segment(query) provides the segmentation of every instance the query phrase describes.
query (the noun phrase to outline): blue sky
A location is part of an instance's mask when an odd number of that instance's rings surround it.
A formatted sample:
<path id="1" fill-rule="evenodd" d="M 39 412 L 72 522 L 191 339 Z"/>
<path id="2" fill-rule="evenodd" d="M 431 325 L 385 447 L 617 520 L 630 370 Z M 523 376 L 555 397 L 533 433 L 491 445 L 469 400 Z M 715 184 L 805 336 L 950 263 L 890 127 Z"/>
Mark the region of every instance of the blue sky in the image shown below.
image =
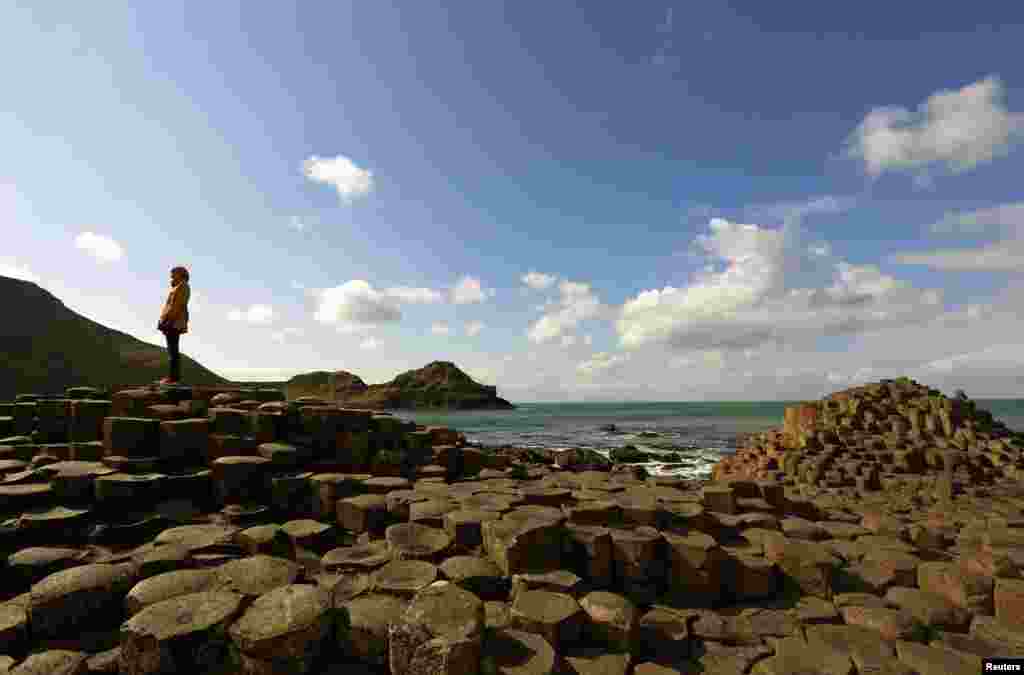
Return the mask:
<path id="1" fill-rule="evenodd" d="M 0 273 L 34 280 L 94 320 L 158 343 L 155 323 L 171 266 L 184 263 L 193 273 L 192 327 L 182 349 L 227 378 L 275 379 L 314 369 L 347 369 L 375 382 L 435 359 L 451 359 L 515 400 L 810 398 L 861 380 L 907 374 L 939 387 L 964 387 L 973 395 L 1010 396 L 1024 391 L 1024 320 L 1015 297 L 1024 267 L 1024 151 L 1024 71 L 1016 47 L 1024 38 L 1024 8 L 877 3 L 784 10 L 761 3 L 446 3 L 424 2 L 237 3 L 6 3 L 0 9 L 6 104 L 0 108 Z"/>

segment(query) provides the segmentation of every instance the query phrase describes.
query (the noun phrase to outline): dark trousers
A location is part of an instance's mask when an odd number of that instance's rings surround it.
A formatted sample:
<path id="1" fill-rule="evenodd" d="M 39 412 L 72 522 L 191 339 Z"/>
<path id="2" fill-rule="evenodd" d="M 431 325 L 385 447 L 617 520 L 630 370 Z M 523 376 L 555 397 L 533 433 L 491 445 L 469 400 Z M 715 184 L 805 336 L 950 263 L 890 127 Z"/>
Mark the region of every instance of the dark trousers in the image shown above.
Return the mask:
<path id="1" fill-rule="evenodd" d="M 181 333 L 174 330 L 167 330 L 165 333 L 169 358 L 169 377 L 173 380 L 180 380 L 180 355 L 179 342 Z"/>

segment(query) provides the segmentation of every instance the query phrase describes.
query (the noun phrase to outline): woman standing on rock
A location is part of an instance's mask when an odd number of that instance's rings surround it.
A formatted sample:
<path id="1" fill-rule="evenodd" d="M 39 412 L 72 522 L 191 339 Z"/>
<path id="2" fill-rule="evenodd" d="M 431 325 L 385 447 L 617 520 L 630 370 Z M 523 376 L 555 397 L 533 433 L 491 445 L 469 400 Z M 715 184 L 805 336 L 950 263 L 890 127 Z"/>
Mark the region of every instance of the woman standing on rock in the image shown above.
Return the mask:
<path id="1" fill-rule="evenodd" d="M 171 289 L 161 313 L 158 328 L 166 337 L 169 359 L 169 376 L 162 379 L 160 384 L 177 384 L 180 379 L 180 356 L 179 343 L 180 335 L 187 332 L 188 316 L 187 305 L 190 297 L 189 274 L 185 267 L 177 266 L 170 270 L 171 284 Z"/>

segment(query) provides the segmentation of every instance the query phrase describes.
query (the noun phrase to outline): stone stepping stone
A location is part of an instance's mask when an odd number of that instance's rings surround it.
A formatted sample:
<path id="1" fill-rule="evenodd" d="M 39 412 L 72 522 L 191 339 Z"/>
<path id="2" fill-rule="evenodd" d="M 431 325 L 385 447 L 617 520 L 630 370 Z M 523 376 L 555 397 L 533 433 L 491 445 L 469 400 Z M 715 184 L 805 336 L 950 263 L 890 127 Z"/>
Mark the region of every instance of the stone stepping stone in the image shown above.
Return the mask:
<path id="1" fill-rule="evenodd" d="M 153 452 L 159 447 L 160 431 L 160 423 L 159 419 L 108 416 L 104 419 L 103 428 L 103 439 L 106 456 L 121 455 L 129 457 L 141 457 L 152 456 Z"/>
<path id="2" fill-rule="evenodd" d="M 46 506 L 51 503 L 54 497 L 52 487 L 49 483 L 42 483 L 33 482 L 21 484 L 8 484 L 0 485 L 0 512 L 21 512 L 35 508 Z"/>
<path id="3" fill-rule="evenodd" d="M 511 613 L 514 625 L 522 630 L 540 635 L 557 650 L 566 645 L 578 642 L 581 638 L 586 616 L 579 603 L 569 595 L 538 590 L 521 592 L 512 603 Z"/>
<path id="4" fill-rule="evenodd" d="M 34 639 L 53 639 L 80 631 L 87 627 L 92 630 L 103 624 L 107 618 L 118 618 L 124 597 L 137 580 L 135 566 L 129 563 L 112 565 L 100 564 L 85 564 L 51 574 L 32 586 L 29 613 Z"/>
<path id="5" fill-rule="evenodd" d="M 659 531 L 649 527 L 641 527 L 633 529 L 610 529 L 612 544 L 614 565 L 617 579 L 641 581 L 651 578 L 657 563 L 664 559 L 663 549 L 664 539 Z"/>
<path id="6" fill-rule="evenodd" d="M 213 461 L 212 466 L 213 476 L 219 499 L 226 504 L 260 501 L 270 496 L 270 460 L 263 457 L 249 456 L 224 456 Z"/>
<path id="7" fill-rule="evenodd" d="M 133 474 L 137 474 L 156 473 L 160 471 L 163 462 L 162 458 L 156 456 L 142 457 L 129 457 L 117 455 L 109 455 L 102 458 L 102 464 L 118 472 Z"/>
<path id="8" fill-rule="evenodd" d="M 393 557 L 399 560 L 428 560 L 435 559 L 448 549 L 452 542 L 451 538 L 444 530 L 416 523 L 404 523 L 389 526 L 385 532 L 385 539 Z"/>
<path id="9" fill-rule="evenodd" d="M 324 555 L 321 562 L 321 567 L 324 571 L 341 573 L 354 572 L 369 572 L 384 565 L 392 560 L 391 548 L 386 541 L 377 540 L 364 545 L 336 548 Z"/>
<path id="10" fill-rule="evenodd" d="M 338 609 L 345 603 L 359 596 L 370 592 L 372 588 L 372 575 L 363 573 L 342 573 L 342 574 L 322 572 L 312 577 L 317 586 L 323 588 L 331 594 L 332 606 Z"/>
<path id="11" fill-rule="evenodd" d="M 339 512 L 339 501 L 358 496 L 364 492 L 363 481 L 351 474 L 333 473 L 318 473 L 309 478 L 314 500 L 314 513 L 317 518 L 333 520 Z"/>
<path id="12" fill-rule="evenodd" d="M 506 576 L 538 569 L 560 569 L 563 543 L 561 524 L 550 520 L 502 520 L 496 521 L 486 521 L 482 526 L 484 549 L 491 560 L 497 564 Z"/>
<path id="13" fill-rule="evenodd" d="M 479 597 L 496 599 L 504 597 L 508 588 L 508 581 L 497 566 L 487 559 L 474 556 L 455 556 L 445 560 L 439 568 L 445 578 Z"/>
<path id="14" fill-rule="evenodd" d="M 627 653 L 610 653 L 601 649 L 589 648 L 587 649 L 577 649 L 567 653 L 564 660 L 570 675 L 626 675 L 629 669 L 631 658 Z"/>
<path id="15" fill-rule="evenodd" d="M 165 518 L 157 514 L 146 514 L 134 512 L 118 513 L 114 522 L 101 522 L 94 525 L 89 531 L 88 537 L 90 543 L 95 545 L 102 544 L 123 546 L 135 544 L 151 539 L 170 524 Z"/>
<path id="16" fill-rule="evenodd" d="M 304 460 L 308 459 L 308 453 L 302 450 L 297 446 L 287 443 L 271 442 L 260 444 L 257 449 L 260 456 L 270 461 L 275 468 L 291 468 L 299 466 Z"/>
<path id="17" fill-rule="evenodd" d="M 482 526 L 484 522 L 497 520 L 501 517 L 498 511 L 472 510 L 463 508 L 459 510 L 451 511 L 444 515 L 443 525 L 444 529 L 452 539 L 456 546 L 465 550 L 471 549 L 481 546 L 483 541 Z"/>
<path id="18" fill-rule="evenodd" d="M 458 499 L 461 508 L 466 510 L 485 511 L 494 511 L 499 513 L 503 513 L 509 511 L 523 501 L 514 497 L 492 494 L 475 494 L 468 497 Z"/>
<path id="19" fill-rule="evenodd" d="M 13 603 L 0 603 L 0 644 L 4 645 L 4 650 L 17 653 L 26 647 L 29 636 L 28 613 L 25 606 Z M 2 666 L 0 672 L 3 672 Z"/>
<path id="20" fill-rule="evenodd" d="M 112 474 L 116 472 L 102 463 L 73 460 L 55 463 L 46 467 L 41 471 L 48 474 L 56 499 L 63 501 L 70 501 L 91 500 L 94 495 L 94 480 L 100 476 Z"/>
<path id="21" fill-rule="evenodd" d="M 213 495 L 213 472 L 209 469 L 196 467 L 165 475 L 163 493 L 166 498 L 173 499 L 179 498 L 188 499 L 194 502 L 204 504 L 210 501 Z"/>
<path id="22" fill-rule="evenodd" d="M 121 628 L 121 662 L 128 672 L 212 672 L 224 665 L 228 656 L 228 645 L 224 638 L 230 625 L 241 613 L 244 599 L 233 593 L 203 591 L 182 595 L 147 606 L 124 623 Z"/>
<path id="23" fill-rule="evenodd" d="M 53 506 L 33 509 L 23 513 L 17 522 L 18 529 L 29 533 L 36 534 L 53 541 L 74 541 L 80 538 L 89 522 L 91 513 L 90 509 L 73 509 L 61 506 Z"/>
<path id="24" fill-rule="evenodd" d="M 512 589 L 511 596 L 513 600 L 519 593 L 532 590 L 541 590 L 558 593 L 562 593 L 577 598 L 586 590 L 583 579 L 571 571 L 562 569 L 544 572 L 515 574 L 512 578 Z"/>
<path id="25" fill-rule="evenodd" d="M 299 547 L 316 551 L 322 555 L 333 547 L 333 543 L 336 538 L 336 532 L 334 526 L 310 519 L 300 519 L 286 522 L 281 527 L 282 531 Z"/>
<path id="26" fill-rule="evenodd" d="M 396 673 L 413 672 L 419 665 L 440 662 L 445 664 L 444 672 L 452 674 L 479 668 L 485 619 L 483 602 L 474 595 L 454 584 L 442 581 L 435 583 L 418 593 L 400 617 L 391 624 L 389 635 L 389 662 L 391 670 Z"/>
<path id="27" fill-rule="evenodd" d="M 735 582 L 731 589 L 734 597 L 743 601 L 763 599 L 774 597 L 778 591 L 779 579 L 777 566 L 773 563 L 760 557 L 739 554 L 735 555 L 729 554 L 731 569 Z M 709 584 L 716 576 L 713 571 L 707 570 L 705 574 Z"/>
<path id="28" fill-rule="evenodd" d="M 113 506 L 120 503 L 135 505 L 143 505 L 157 501 L 161 494 L 161 488 L 165 479 L 164 475 L 159 473 L 131 474 L 118 472 L 96 477 L 93 483 L 95 497 L 98 502 L 104 503 L 108 502 Z"/>
<path id="29" fill-rule="evenodd" d="M 363 482 L 363 487 L 367 493 L 385 495 L 394 490 L 407 490 L 412 487 L 412 483 L 407 479 L 399 477 L 387 477 L 382 476 L 370 478 Z"/>
<path id="30" fill-rule="evenodd" d="M 637 622 L 636 643 L 637 651 L 644 656 L 665 659 L 669 662 L 689 656 L 690 632 L 687 624 L 691 615 L 662 606 L 657 606 L 640 616 Z"/>
<path id="31" fill-rule="evenodd" d="M 249 555 L 261 554 L 294 560 L 296 556 L 294 541 L 284 532 L 281 526 L 274 524 L 268 524 L 251 527 L 241 531 L 237 536 L 238 541 Z"/>
<path id="32" fill-rule="evenodd" d="M 81 651 L 58 649 L 54 649 L 29 654 L 25 660 L 9 671 L 13 675 L 81 675 L 85 673 L 86 664 L 89 654 Z"/>
<path id="33" fill-rule="evenodd" d="M 33 483 L 47 483 L 49 476 L 42 467 L 38 469 L 29 469 L 8 474 L 0 480 L 0 485 L 21 485 Z"/>
<path id="34" fill-rule="evenodd" d="M 436 465 L 427 465 L 417 468 L 417 478 L 444 478 L 447 474 L 447 469 L 444 467 Z"/>
<path id="35" fill-rule="evenodd" d="M 336 640 L 346 655 L 377 666 L 387 665 L 389 647 L 389 626 L 399 620 L 408 606 L 407 600 L 393 596 L 381 594 L 372 594 L 358 597 L 344 603 L 339 608 L 344 620 L 338 622 Z"/>
<path id="36" fill-rule="evenodd" d="M 235 550 L 239 548 L 235 540 L 237 533 L 241 531 L 239 527 L 216 524 L 195 524 L 178 526 L 163 530 L 154 538 L 154 543 L 159 545 L 170 544 L 179 544 L 186 547 L 194 553 L 201 552 L 213 548 L 221 547 Z"/>
<path id="37" fill-rule="evenodd" d="M 587 635 L 590 639 L 617 651 L 625 652 L 629 651 L 639 618 L 637 610 L 633 603 L 622 595 L 601 591 L 595 591 L 584 596 L 580 601 L 580 605 L 588 616 Z"/>
<path id="38" fill-rule="evenodd" d="M 182 569 L 160 573 L 140 581 L 127 594 L 124 605 L 127 616 L 132 616 L 148 606 L 183 595 L 207 591 L 213 587 L 216 577 L 216 571 L 212 569 Z"/>
<path id="39" fill-rule="evenodd" d="M 570 489 L 554 487 L 524 487 L 520 492 L 524 500 L 524 504 L 554 507 L 559 507 L 568 502 L 572 499 L 572 492 Z"/>
<path id="40" fill-rule="evenodd" d="M 216 569 L 216 578 L 212 589 L 220 591 L 229 591 L 249 596 L 258 596 L 280 587 L 295 583 L 301 579 L 303 570 L 299 564 L 287 559 L 263 555 L 255 555 L 228 562 Z"/>
<path id="41" fill-rule="evenodd" d="M 402 489 L 389 492 L 385 497 L 388 513 L 394 518 L 404 521 L 408 521 L 410 517 L 410 506 L 415 503 L 426 501 L 431 498 L 424 493 L 414 490 Z"/>
<path id="42" fill-rule="evenodd" d="M 7 557 L 7 567 L 23 585 L 31 585 L 54 573 L 86 563 L 90 552 L 82 549 L 39 546 L 24 548 Z"/>
<path id="43" fill-rule="evenodd" d="M 314 474 L 310 472 L 302 472 L 285 475 L 271 476 L 271 503 L 276 510 L 283 513 L 302 515 L 310 515 L 316 512 L 314 508 L 312 486 L 309 480 Z"/>
<path id="44" fill-rule="evenodd" d="M 232 503 L 225 506 L 221 511 L 224 518 L 229 524 L 241 526 L 249 526 L 265 522 L 270 518 L 270 509 L 267 505 L 249 503 L 245 504 Z"/>
<path id="45" fill-rule="evenodd" d="M 445 515 L 458 508 L 457 503 L 446 499 L 431 499 L 412 503 L 409 508 L 409 521 L 415 523 L 436 528 L 442 528 L 444 524 L 444 519 Z"/>
<path id="46" fill-rule="evenodd" d="M 883 672 L 885 666 L 896 659 L 896 651 L 892 643 L 881 639 L 877 633 L 869 629 L 857 626 L 830 625 L 807 626 L 806 638 L 809 645 L 822 645 L 831 650 L 848 655 L 852 660 L 860 672 Z"/>
<path id="47" fill-rule="evenodd" d="M 277 672 L 283 664 L 290 672 L 310 672 L 314 661 L 320 654 L 322 643 L 329 637 L 333 627 L 333 613 L 328 592 L 314 585 L 301 584 L 283 586 L 258 597 L 230 627 L 228 632 L 241 658 L 242 670 L 246 672 L 267 672 L 268 666 Z"/>
<path id="48" fill-rule="evenodd" d="M 376 570 L 373 574 L 373 587 L 375 591 L 410 598 L 436 580 L 438 575 L 438 567 L 428 562 L 417 560 L 395 560 Z"/>
<path id="49" fill-rule="evenodd" d="M 609 528 L 569 524 L 565 529 L 568 558 L 572 568 L 579 571 L 585 579 L 589 581 L 594 588 L 605 588 L 611 585 L 613 570 L 613 549 Z"/>
<path id="50" fill-rule="evenodd" d="M 343 528 L 353 533 L 378 532 L 385 527 L 388 515 L 386 498 L 382 495 L 367 494 L 338 500 L 337 503 L 337 522 Z"/>
<path id="51" fill-rule="evenodd" d="M 5 476 L 14 473 L 26 470 L 29 466 L 29 462 L 18 459 L 4 459 L 0 461 L 0 475 Z"/>
<path id="52" fill-rule="evenodd" d="M 510 629 L 502 629 L 489 634 L 484 644 L 483 652 L 486 665 L 482 670 L 500 675 L 553 675 L 556 671 L 556 653 L 552 646 L 541 636 L 533 633 Z"/>

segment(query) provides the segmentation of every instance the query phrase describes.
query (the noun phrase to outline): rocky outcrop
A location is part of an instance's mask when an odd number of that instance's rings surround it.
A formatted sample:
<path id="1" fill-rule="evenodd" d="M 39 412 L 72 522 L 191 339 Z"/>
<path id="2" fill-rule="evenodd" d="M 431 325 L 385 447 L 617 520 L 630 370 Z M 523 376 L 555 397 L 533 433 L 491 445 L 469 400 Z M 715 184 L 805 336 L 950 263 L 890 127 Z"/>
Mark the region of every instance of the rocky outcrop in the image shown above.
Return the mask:
<path id="1" fill-rule="evenodd" d="M 0 400 L 11 400 L 20 392 L 33 391 L 48 394 L 63 392 L 67 386 L 90 385 L 106 388 L 120 387 L 130 382 L 154 382 L 167 374 L 166 348 L 144 342 L 129 335 L 102 325 L 72 311 L 48 291 L 31 282 L 0 276 L 0 300 L 9 319 L 0 323 Z M 202 385 L 226 384 L 226 381 L 187 356 L 182 355 L 182 381 Z M 187 340 L 182 344 L 188 350 Z"/>
<path id="2" fill-rule="evenodd" d="M 296 376 L 287 382 L 284 387 L 289 399 L 293 400 L 305 396 L 317 397 L 352 408 L 385 410 L 390 409 L 510 409 L 515 406 L 497 396 L 497 387 L 479 384 L 451 362 L 435 361 L 420 369 L 404 372 L 388 383 L 368 385 L 359 377 L 347 371 L 320 371 Z"/>
<path id="3" fill-rule="evenodd" d="M 395 675 L 502 673 L 645 675 L 688 673 L 976 673 L 983 657 L 1024 655 L 1024 489 L 1006 470 L 946 493 L 935 490 L 927 474 L 884 463 L 877 473 L 885 491 L 849 484 L 828 473 L 814 482 L 788 476 L 730 477 L 700 486 L 682 480 L 532 461 L 533 457 L 480 453 L 450 429 L 418 427 L 390 416 L 311 401 L 282 402 L 280 392 L 174 388 L 116 393 L 100 423 L 74 425 L 74 405 L 63 426 L 96 435 L 79 441 L 33 440 L 40 426 L 55 434 L 61 405 L 21 399 L 18 427 L 25 434 L 0 441 L 0 546 L 9 556 L 0 589 L 0 669 L 18 673 L 391 673 Z M 177 405 L 188 416 L 167 420 L 167 411 Z"/>

